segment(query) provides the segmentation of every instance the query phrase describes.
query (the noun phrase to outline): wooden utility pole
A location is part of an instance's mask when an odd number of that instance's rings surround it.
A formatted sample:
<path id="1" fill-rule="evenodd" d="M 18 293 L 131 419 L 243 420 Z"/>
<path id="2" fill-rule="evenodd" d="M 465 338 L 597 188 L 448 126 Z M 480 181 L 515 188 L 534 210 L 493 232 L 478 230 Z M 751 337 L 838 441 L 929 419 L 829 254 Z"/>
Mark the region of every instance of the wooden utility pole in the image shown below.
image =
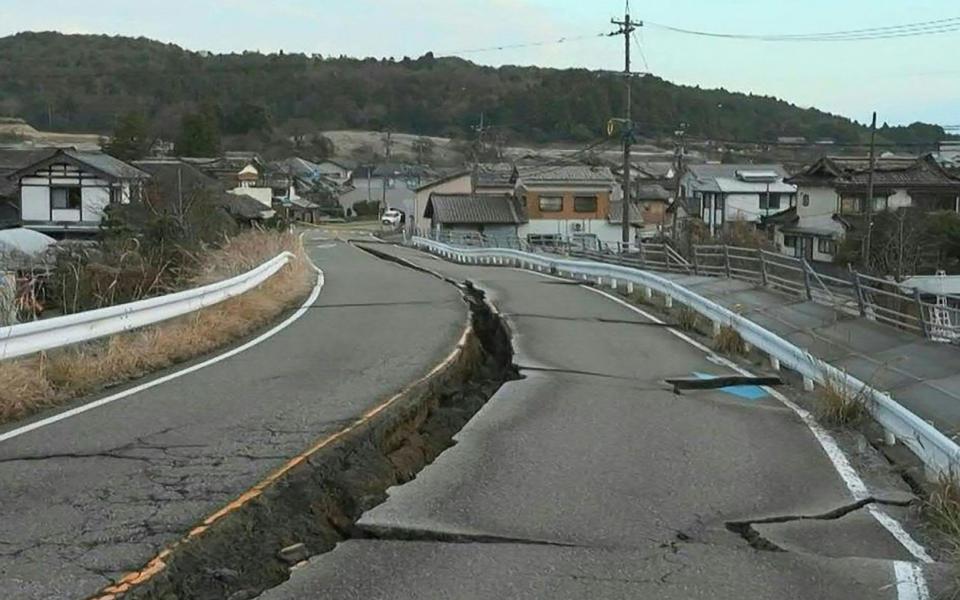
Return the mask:
<path id="1" fill-rule="evenodd" d="M 484 149 L 484 135 L 488 128 L 485 125 L 485 115 L 481 111 L 479 124 L 472 127 L 477 134 L 477 138 L 473 148 L 472 181 L 474 187 L 477 181 L 479 169 L 479 165 Z"/>
<path id="2" fill-rule="evenodd" d="M 622 218 L 622 242 L 629 246 L 631 237 L 630 204 L 631 147 L 633 132 L 632 113 L 631 108 L 632 100 L 631 93 L 632 89 L 631 56 L 631 35 L 636 28 L 642 26 L 643 22 L 635 22 L 630 19 L 629 0 L 627 0 L 624 18 L 621 22 L 611 18 L 611 23 L 619 26 L 618 30 L 610 35 L 623 35 L 625 44 L 625 65 L 624 69 L 625 89 L 625 113 L 623 121 L 623 189 Z"/>
<path id="3" fill-rule="evenodd" d="M 674 132 L 677 138 L 675 183 L 674 192 L 674 216 L 673 216 L 671 236 L 675 244 L 679 243 L 678 236 L 679 206 L 677 203 L 681 201 L 682 180 L 684 168 L 685 146 L 684 147 L 685 124 L 681 124 L 681 128 Z M 686 209 L 685 202 L 684 203 L 684 209 Z"/>
<path id="4" fill-rule="evenodd" d="M 393 144 L 392 137 L 392 131 L 387 130 L 383 138 L 384 147 L 385 153 L 385 160 L 389 161 L 391 157 L 391 149 Z"/>
<path id="5" fill-rule="evenodd" d="M 862 260 L 864 268 L 869 272 L 871 264 L 870 258 L 871 246 L 872 227 L 874 184 L 875 158 L 875 140 L 876 130 L 877 114 L 874 110 L 872 117 L 870 141 L 868 178 L 867 183 L 865 212 L 866 216 L 866 231 L 864 241 L 862 245 Z"/>

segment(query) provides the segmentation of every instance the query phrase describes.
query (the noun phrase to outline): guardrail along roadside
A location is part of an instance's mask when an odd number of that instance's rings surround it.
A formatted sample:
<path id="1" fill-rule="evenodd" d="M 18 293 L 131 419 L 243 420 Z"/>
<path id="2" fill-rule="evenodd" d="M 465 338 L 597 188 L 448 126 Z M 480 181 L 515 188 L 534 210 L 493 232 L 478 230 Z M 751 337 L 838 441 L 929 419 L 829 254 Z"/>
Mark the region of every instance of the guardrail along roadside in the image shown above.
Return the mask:
<path id="1" fill-rule="evenodd" d="M 868 399 L 867 407 L 871 415 L 884 430 L 888 442 L 900 441 L 922 461 L 931 476 L 956 473 L 960 467 L 960 446 L 943 433 L 894 400 L 890 394 L 877 389 L 752 321 L 712 300 L 708 299 L 668 278 L 630 264 L 627 257 L 608 262 L 570 258 L 557 254 L 532 252 L 510 248 L 456 246 L 421 237 L 413 237 L 412 244 L 449 260 L 469 264 L 506 265 L 580 279 L 586 279 L 617 288 L 623 285 L 630 294 L 636 285 L 664 296 L 666 307 L 678 302 L 710 321 L 715 336 L 724 326 L 733 329 L 752 347 L 767 354 L 774 369 L 786 367 L 802 375 L 805 389 L 812 390 L 815 384 L 839 386 L 856 391 Z M 738 255 L 727 248 L 724 253 L 723 274 L 748 271 L 736 262 Z M 771 266 L 767 273 L 768 278 L 776 267 Z M 811 273 L 808 280 L 817 280 Z M 815 297 L 811 289 L 810 299 Z"/>

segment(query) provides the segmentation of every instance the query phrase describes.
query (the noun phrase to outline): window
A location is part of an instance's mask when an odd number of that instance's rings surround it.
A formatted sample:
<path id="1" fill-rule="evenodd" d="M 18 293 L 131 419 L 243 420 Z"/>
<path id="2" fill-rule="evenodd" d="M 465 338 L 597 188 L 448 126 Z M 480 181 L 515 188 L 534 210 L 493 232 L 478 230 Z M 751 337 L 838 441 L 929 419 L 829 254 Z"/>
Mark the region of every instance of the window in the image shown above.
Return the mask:
<path id="1" fill-rule="evenodd" d="M 527 240 L 528 244 L 536 246 L 558 246 L 562 241 L 562 237 L 557 234 L 527 234 Z"/>
<path id="2" fill-rule="evenodd" d="M 836 250 L 836 245 L 833 239 L 825 237 L 818 237 L 818 252 L 822 254 L 830 255 L 834 255 Z"/>
<path id="3" fill-rule="evenodd" d="M 760 197 L 760 210 L 779 210 L 781 198 L 779 193 L 772 193 L 768 194 L 764 192 Z"/>
<path id="4" fill-rule="evenodd" d="M 597 196 L 576 196 L 574 199 L 574 211 L 580 213 L 595 213 L 597 210 Z"/>
<path id="5" fill-rule="evenodd" d="M 82 189 L 78 186 L 59 186 L 50 188 L 51 209 L 63 209 L 80 210 L 82 202 Z"/>
<path id="6" fill-rule="evenodd" d="M 797 243 L 797 236 L 791 235 L 784 235 L 784 240 L 783 242 L 785 247 L 791 248 L 795 248 Z"/>
<path id="7" fill-rule="evenodd" d="M 563 196 L 539 196 L 539 210 L 542 212 L 559 212 L 563 210 Z"/>
<path id="8" fill-rule="evenodd" d="M 849 215 L 852 214 L 860 214 L 862 205 L 861 199 L 856 197 L 841 197 L 841 214 Z"/>
<path id="9" fill-rule="evenodd" d="M 804 193 L 802 197 L 802 205 L 807 208 L 810 204 L 810 198 L 809 194 Z"/>
<path id="10" fill-rule="evenodd" d="M 841 214 L 859 214 L 863 213 L 866 207 L 865 198 L 852 196 L 841 197 Z M 888 209 L 888 198 L 885 196 L 876 196 L 873 200 L 873 212 L 881 212 Z"/>

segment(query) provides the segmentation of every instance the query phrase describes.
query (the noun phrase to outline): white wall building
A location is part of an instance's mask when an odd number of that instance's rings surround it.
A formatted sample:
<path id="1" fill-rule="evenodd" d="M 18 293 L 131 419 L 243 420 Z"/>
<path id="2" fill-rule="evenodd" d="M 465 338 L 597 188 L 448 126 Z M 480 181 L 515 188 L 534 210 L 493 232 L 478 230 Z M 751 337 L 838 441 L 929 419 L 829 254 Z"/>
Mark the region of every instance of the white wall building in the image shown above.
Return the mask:
<path id="1" fill-rule="evenodd" d="M 150 176 L 135 167 L 103 153 L 63 149 L 54 152 L 46 158 L 25 167 L 8 178 L 18 181 L 21 223 L 24 227 L 54 235 L 91 234 L 98 230 L 103 219 L 106 207 L 111 204 L 124 204 L 140 200 L 143 182 Z"/>
<path id="2" fill-rule="evenodd" d="M 865 213 L 870 161 L 865 157 L 827 157 L 820 159 L 802 172 L 787 180 L 798 187 L 796 210 L 768 219 L 774 230 L 774 240 L 783 254 L 828 263 L 834 259 L 838 245 L 852 227 L 857 227 Z M 942 169 L 933 157 L 897 156 L 890 155 L 877 158 L 873 178 L 873 212 L 914 207 L 930 210 L 952 210 L 960 212 L 960 182 Z"/>
<path id="3" fill-rule="evenodd" d="M 681 179 L 681 196 L 692 200 L 697 209 L 692 216 L 698 216 L 708 225 L 712 234 L 720 231 L 728 222 L 739 221 L 759 223 L 762 218 L 776 213 L 795 205 L 797 187 L 784 181 L 788 175 L 781 165 L 774 164 L 762 165 L 706 164 L 702 165 L 691 165 Z"/>

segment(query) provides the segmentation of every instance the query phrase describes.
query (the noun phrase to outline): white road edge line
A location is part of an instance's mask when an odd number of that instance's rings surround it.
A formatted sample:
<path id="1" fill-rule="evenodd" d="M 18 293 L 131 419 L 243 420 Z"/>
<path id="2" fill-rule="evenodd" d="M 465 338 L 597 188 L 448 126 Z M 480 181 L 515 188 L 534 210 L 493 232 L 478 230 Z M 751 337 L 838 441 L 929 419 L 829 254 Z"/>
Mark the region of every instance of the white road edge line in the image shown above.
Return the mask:
<path id="1" fill-rule="evenodd" d="M 275 335 L 292 324 L 305 314 L 318 297 L 325 282 L 325 276 L 322 270 L 310 262 L 317 273 L 317 282 L 308 297 L 296 312 L 279 324 L 255 338 L 237 347 L 202 362 L 117 393 L 0 434 L 0 443 L 4 442 L 41 428 L 70 418 L 141 392 L 199 370 L 234 356 L 255 346 Z"/>
<path id="2" fill-rule="evenodd" d="M 798 415 L 812 432 L 855 500 L 869 497 L 868 488 L 835 440 L 816 420 L 811 413 L 797 405 L 775 389 L 764 387 L 766 391 Z M 923 572 L 922 565 L 905 561 L 894 561 L 894 580 L 899 600 L 930 600 L 930 594 Z M 868 505 L 868 512 L 913 556 L 922 563 L 934 563 L 933 559 L 922 545 L 915 541 L 897 520 L 884 512 L 876 505 Z M 718 355 L 711 349 L 676 329 L 668 327 L 670 333 L 706 353 L 709 359 L 747 376 L 753 376 L 750 372 L 729 360 Z M 661 319 L 613 295 L 590 286 L 580 285 L 581 288 L 598 294 L 658 324 L 665 324 Z M 514 269 L 554 280 L 566 281 L 570 280 L 543 273 L 521 269 Z"/>
<path id="3" fill-rule="evenodd" d="M 867 486 L 830 433 L 819 424 L 810 412 L 799 406 L 775 389 L 764 387 L 766 391 L 798 415 L 812 432 L 855 500 L 865 499 L 870 496 Z M 929 593 L 921 565 L 904 561 L 894 561 L 894 576 L 900 600 L 929 600 Z M 923 546 L 914 540 L 898 521 L 884 512 L 876 504 L 870 504 L 867 511 L 915 558 L 924 564 L 934 562 Z M 717 354 L 711 349 L 676 329 L 667 327 L 670 333 L 706 353 L 713 361 L 728 367 L 746 376 L 754 376 L 748 370 Z M 588 286 L 579 286 L 585 289 L 605 297 L 656 323 L 664 324 L 661 319 L 607 292 Z"/>

